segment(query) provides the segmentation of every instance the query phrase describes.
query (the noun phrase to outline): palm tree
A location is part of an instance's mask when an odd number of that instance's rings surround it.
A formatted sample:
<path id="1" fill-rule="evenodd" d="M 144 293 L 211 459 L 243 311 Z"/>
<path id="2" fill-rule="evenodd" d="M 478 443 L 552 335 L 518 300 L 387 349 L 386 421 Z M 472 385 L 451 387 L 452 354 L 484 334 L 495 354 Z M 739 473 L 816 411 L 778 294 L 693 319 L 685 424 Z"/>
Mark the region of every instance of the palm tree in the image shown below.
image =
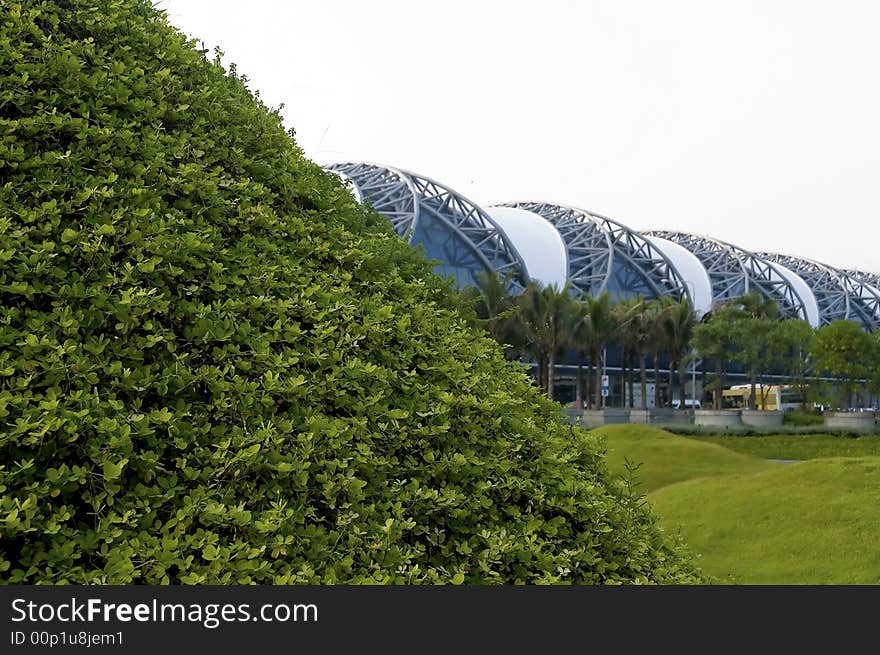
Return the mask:
<path id="1" fill-rule="evenodd" d="M 512 336 L 513 328 L 512 318 L 519 309 L 516 296 L 511 294 L 509 284 L 507 279 L 502 280 L 495 272 L 482 271 L 474 274 L 477 287 L 468 289 L 468 295 L 473 301 L 474 309 L 481 323 L 493 338 L 500 343 L 504 343 Z"/>
<path id="2" fill-rule="evenodd" d="M 574 301 L 569 291 L 568 285 L 559 290 L 554 284 L 543 288 L 533 280 L 519 298 L 521 309 L 519 317 L 529 348 L 534 356 L 538 367 L 538 384 L 552 400 L 555 389 L 555 365 L 556 357 L 560 349 L 571 341 L 570 332 L 572 325 L 571 315 L 573 310 Z"/>
<path id="3" fill-rule="evenodd" d="M 531 281 L 517 300 L 519 310 L 516 317 L 516 323 L 522 338 L 522 348 L 525 354 L 532 357 L 536 364 L 536 380 L 538 385 L 542 390 L 546 389 L 545 381 L 546 365 L 547 360 L 544 345 L 542 328 L 546 311 L 545 299 L 538 284 Z"/>
<path id="4" fill-rule="evenodd" d="M 622 376 L 624 384 L 624 407 L 628 404 L 631 409 L 633 405 L 633 384 L 632 361 L 638 346 L 637 341 L 637 331 L 640 321 L 645 309 L 645 303 L 640 295 L 633 298 L 621 301 L 612 307 L 612 313 L 616 327 L 616 340 L 622 348 Z"/>
<path id="5" fill-rule="evenodd" d="M 592 341 L 592 328 L 588 302 L 574 302 L 570 316 L 572 323 L 569 329 L 570 345 L 576 352 L 577 362 L 576 387 L 576 400 L 580 402 L 582 407 L 587 404 L 588 394 L 585 389 L 583 373 L 583 363 L 589 353 L 590 345 Z"/>
<path id="6" fill-rule="evenodd" d="M 648 342 L 651 346 L 653 358 L 655 390 L 655 407 L 661 406 L 660 395 L 661 388 L 660 377 L 660 358 L 662 353 L 668 351 L 668 342 L 666 330 L 664 329 L 665 313 L 673 299 L 664 296 L 654 300 L 654 304 L 650 315 L 650 321 L 649 328 L 653 336 Z"/>
<path id="7" fill-rule="evenodd" d="M 545 348 L 548 355 L 547 370 L 547 394 L 550 399 L 554 399 L 555 383 L 555 367 L 556 357 L 560 349 L 571 342 L 572 315 L 574 311 L 574 302 L 567 284 L 560 290 L 554 284 L 544 288 L 542 292 L 546 298 L 545 341 Z"/>
<path id="8" fill-rule="evenodd" d="M 595 403 L 598 408 L 602 408 L 601 381 L 602 367 L 599 363 L 600 359 L 599 353 L 603 351 L 606 345 L 615 334 L 616 326 L 612 310 L 611 295 L 607 291 L 595 298 L 589 297 L 587 299 L 591 330 L 590 357 L 596 367 L 595 386 Z"/>
<path id="9" fill-rule="evenodd" d="M 662 323 L 670 356 L 670 372 L 674 369 L 678 375 L 680 407 L 685 408 L 684 392 L 685 388 L 684 377 L 681 372 L 681 362 L 690 349 L 696 322 L 696 316 L 692 305 L 689 299 L 684 298 L 668 306 L 663 313 Z"/>
<path id="10" fill-rule="evenodd" d="M 780 311 L 777 302 L 773 299 L 765 296 L 758 291 L 751 291 L 732 300 L 730 304 L 738 307 L 747 315 L 753 318 L 764 318 L 775 319 L 780 317 Z"/>
<path id="11" fill-rule="evenodd" d="M 656 329 L 657 321 L 657 315 L 660 310 L 660 305 L 655 299 L 642 304 L 641 309 L 632 324 L 631 329 L 633 335 L 634 349 L 638 356 L 639 361 L 641 396 L 641 409 L 647 409 L 647 357 L 655 348 L 658 333 Z"/>

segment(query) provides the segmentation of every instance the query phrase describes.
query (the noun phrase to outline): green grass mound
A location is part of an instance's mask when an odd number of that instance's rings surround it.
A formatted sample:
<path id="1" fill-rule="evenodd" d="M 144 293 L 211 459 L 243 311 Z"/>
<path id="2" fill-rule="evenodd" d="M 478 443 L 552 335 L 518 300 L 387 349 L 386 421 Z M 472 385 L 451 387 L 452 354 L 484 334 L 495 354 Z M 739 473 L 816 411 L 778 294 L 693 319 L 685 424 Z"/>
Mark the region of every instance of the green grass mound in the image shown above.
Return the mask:
<path id="1" fill-rule="evenodd" d="M 880 583 L 880 481 L 880 457 L 818 459 L 782 466 L 756 474 L 697 479 L 666 487 L 651 494 L 649 499 L 670 531 L 680 528 L 682 535 L 694 551 L 701 554 L 701 565 L 706 573 L 725 583 L 738 584 L 876 584 Z"/>
<path id="2" fill-rule="evenodd" d="M 825 434 L 815 435 L 770 435 L 745 437 L 733 436 L 720 436 L 690 437 L 696 441 L 706 444 L 715 444 L 736 452 L 765 459 L 794 460 L 802 460 L 833 457 L 855 457 L 880 455 L 880 435 L 867 435 L 856 437 L 847 437 Z"/>
<path id="3" fill-rule="evenodd" d="M 639 425 L 609 425 L 592 430 L 590 434 L 604 438 L 607 444 L 607 460 L 609 468 L 619 475 L 626 476 L 632 473 L 638 492 L 649 492 L 671 484 L 695 478 L 710 476 L 756 472 L 772 467 L 772 463 L 747 455 L 733 452 L 723 446 L 674 435 L 654 427 Z M 633 471 L 627 470 L 628 465 Z"/>
<path id="4" fill-rule="evenodd" d="M 396 238 L 385 220 L 357 205 L 339 181 L 305 159 L 275 113 L 249 94 L 244 80 L 205 58 L 145 0 L 38 0 L 4 4 L 0 19 L 0 572 L 7 583 L 335 583 L 692 582 L 695 569 L 665 541 L 652 516 L 607 473 L 596 441 L 559 423 L 557 408 L 536 394 L 525 376 L 505 363 L 499 347 L 460 318 L 457 297 L 420 256 Z"/>

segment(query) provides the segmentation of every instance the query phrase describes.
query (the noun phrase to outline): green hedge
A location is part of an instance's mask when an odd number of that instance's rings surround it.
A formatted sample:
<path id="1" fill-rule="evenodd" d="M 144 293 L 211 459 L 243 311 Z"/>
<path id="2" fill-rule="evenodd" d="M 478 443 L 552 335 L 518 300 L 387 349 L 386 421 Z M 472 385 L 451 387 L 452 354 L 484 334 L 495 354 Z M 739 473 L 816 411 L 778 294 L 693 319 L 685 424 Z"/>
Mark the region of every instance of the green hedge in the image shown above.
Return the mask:
<path id="1" fill-rule="evenodd" d="M 790 411 L 785 413 L 783 416 L 783 422 L 785 425 L 798 426 L 803 426 L 824 425 L 824 418 L 821 414 L 805 412 Z"/>
<path id="2" fill-rule="evenodd" d="M 859 430 L 845 429 L 836 429 L 828 428 L 823 425 L 809 425 L 803 426 L 785 425 L 773 428 L 765 428 L 753 426 L 733 426 L 726 428 L 684 424 L 664 424 L 658 426 L 664 430 L 676 434 L 688 436 L 710 436 L 714 435 L 749 436 L 784 435 L 828 435 L 846 437 L 858 437 L 867 434 L 878 434 L 877 429 L 872 433 Z"/>
<path id="3" fill-rule="evenodd" d="M 385 220 L 357 205 L 339 181 L 305 159 L 279 119 L 247 90 L 245 80 L 204 57 L 145 0 L 49 0 L 5 5 L 0 17 L 0 455 L 0 569 L 6 583 L 525 583 L 692 582 L 701 578 L 664 536 L 647 510 L 605 471 L 601 443 L 558 422 L 556 407 L 536 394 L 523 374 L 506 364 L 497 344 L 468 327 L 456 309 L 456 296 L 421 257 L 395 237 Z"/>

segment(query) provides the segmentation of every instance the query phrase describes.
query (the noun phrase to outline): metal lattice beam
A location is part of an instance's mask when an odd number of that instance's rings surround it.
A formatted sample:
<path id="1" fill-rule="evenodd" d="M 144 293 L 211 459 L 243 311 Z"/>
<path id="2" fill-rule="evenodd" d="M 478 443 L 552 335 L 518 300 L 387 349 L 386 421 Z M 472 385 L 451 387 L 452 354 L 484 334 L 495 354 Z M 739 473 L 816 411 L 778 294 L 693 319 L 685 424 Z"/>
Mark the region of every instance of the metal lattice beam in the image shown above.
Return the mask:
<path id="1" fill-rule="evenodd" d="M 864 329 L 871 331 L 877 329 L 880 318 L 880 294 L 865 283 L 847 272 L 816 261 L 785 255 L 770 253 L 760 253 L 761 257 L 789 268 L 802 277 L 812 289 L 820 310 L 820 319 L 822 326 L 837 320 L 851 320 L 861 323 Z"/>
<path id="2" fill-rule="evenodd" d="M 734 245 L 709 237 L 674 231 L 655 230 L 645 234 L 673 241 L 691 251 L 703 264 L 709 274 L 713 289 L 713 296 L 716 302 L 724 302 L 754 290 L 758 291 L 763 295 L 776 301 L 782 315 L 808 320 L 805 303 L 788 279 L 768 261 L 755 254 Z"/>
<path id="3" fill-rule="evenodd" d="M 408 236 L 417 217 L 419 208 L 416 193 L 405 176 L 393 169 L 365 163 L 342 163 L 328 166 L 327 170 L 340 173 L 354 184 L 354 189 L 359 196 L 359 202 L 368 204 L 381 214 L 389 219 L 396 233 L 403 239 L 409 241 Z"/>
<path id="4" fill-rule="evenodd" d="M 846 269 L 841 272 L 848 276 L 860 285 L 858 288 L 860 297 L 869 298 L 874 300 L 869 301 L 869 305 L 875 309 L 874 314 L 876 325 L 876 329 L 880 329 L 880 275 L 863 271 L 851 269 Z"/>
<path id="5" fill-rule="evenodd" d="M 665 254 L 636 232 L 606 217 L 576 208 L 540 202 L 518 202 L 501 205 L 530 211 L 541 216 L 555 226 L 566 246 L 569 266 L 568 281 L 580 296 L 596 296 L 607 289 L 613 281 L 618 289 L 647 289 L 649 297 L 671 296 L 676 297 L 690 297 L 691 293 L 682 276 Z"/>
<path id="6" fill-rule="evenodd" d="M 468 248 L 471 254 L 487 270 L 509 279 L 512 291 L 520 292 L 528 282 L 527 270 L 521 256 L 503 232 L 482 208 L 444 185 L 424 176 L 398 169 L 371 164 L 350 162 L 330 165 L 326 169 L 340 173 L 351 179 L 365 202 L 390 220 L 397 234 L 410 244 L 419 243 L 419 228 L 434 220 L 449 230 L 442 243 L 432 243 L 445 253 L 447 263 L 457 260 L 457 251 L 462 247 Z"/>
<path id="7" fill-rule="evenodd" d="M 846 269 L 844 272 L 862 282 L 870 285 L 877 289 L 880 289 L 880 275 L 855 269 Z"/>

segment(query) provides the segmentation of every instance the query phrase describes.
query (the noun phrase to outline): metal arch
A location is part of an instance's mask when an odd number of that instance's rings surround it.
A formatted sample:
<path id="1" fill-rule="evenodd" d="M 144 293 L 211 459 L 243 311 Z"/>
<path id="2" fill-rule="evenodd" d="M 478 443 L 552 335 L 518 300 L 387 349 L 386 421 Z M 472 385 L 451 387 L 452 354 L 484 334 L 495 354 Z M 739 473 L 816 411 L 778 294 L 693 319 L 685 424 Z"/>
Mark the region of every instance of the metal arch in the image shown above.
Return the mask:
<path id="1" fill-rule="evenodd" d="M 566 246 L 568 263 L 568 281 L 576 291 L 585 297 L 598 295 L 606 286 L 611 274 L 612 258 L 612 246 L 610 235 L 602 231 L 589 215 L 576 209 L 546 203 L 522 202 L 499 205 L 532 211 L 554 225 Z"/>
<path id="2" fill-rule="evenodd" d="M 409 180 L 418 195 L 420 211 L 429 212 L 444 223 L 455 232 L 472 248 L 488 269 L 497 273 L 503 278 L 509 274 L 515 291 L 523 289 L 529 281 L 526 265 L 522 257 L 501 229 L 481 207 L 444 185 L 424 176 L 400 170 Z"/>
<path id="3" fill-rule="evenodd" d="M 740 259 L 724 244 L 706 238 L 679 232 L 657 230 L 644 232 L 647 235 L 662 238 L 675 242 L 692 252 L 701 262 L 709 275 L 712 284 L 713 298 L 716 301 L 728 300 L 741 295 L 749 291 L 749 276 Z"/>
<path id="4" fill-rule="evenodd" d="M 654 230 L 645 233 L 649 235 L 671 240 L 686 248 L 699 258 L 709 274 L 713 287 L 713 295 L 716 301 L 725 302 L 755 289 L 767 297 L 777 301 L 782 315 L 808 320 L 805 303 L 786 277 L 768 261 L 753 253 L 732 244 L 709 237 L 676 231 Z"/>
<path id="5" fill-rule="evenodd" d="M 875 310 L 874 314 L 876 321 L 874 329 L 880 328 L 880 275 L 852 269 L 843 269 L 842 273 L 848 276 L 857 283 L 860 297 L 874 299 L 870 304 Z"/>
<path id="6" fill-rule="evenodd" d="M 880 294 L 847 272 L 816 261 L 787 255 L 767 253 L 760 253 L 761 257 L 790 268 L 803 278 L 810 286 L 819 305 L 821 325 L 826 325 L 832 321 L 843 320 L 854 320 L 861 323 L 866 330 L 871 331 L 877 329 L 880 316 Z"/>
<path id="7" fill-rule="evenodd" d="M 522 209 L 538 214 L 555 226 L 566 246 L 569 266 L 568 281 L 583 296 L 595 296 L 606 290 L 613 275 L 615 259 L 620 259 L 630 265 L 625 268 L 635 272 L 656 297 L 667 296 L 692 297 L 683 277 L 664 253 L 641 235 L 627 227 L 609 218 L 583 210 L 566 206 L 540 202 L 516 202 L 500 205 Z"/>
<path id="8" fill-rule="evenodd" d="M 351 180 L 360 196 L 362 203 L 366 202 L 379 213 L 388 218 L 399 237 L 408 241 L 414 225 L 418 217 L 419 205 L 416 192 L 405 175 L 394 169 L 372 164 L 348 162 L 329 165 L 326 169 L 342 174 Z"/>
<path id="9" fill-rule="evenodd" d="M 611 234 L 614 247 L 615 256 L 622 255 L 640 272 L 651 285 L 658 297 L 662 295 L 675 295 L 689 298 L 692 306 L 695 306 L 695 299 L 691 297 L 691 291 L 687 286 L 684 278 L 664 252 L 640 234 L 609 218 L 594 214 L 596 220 L 600 221 L 607 232 Z"/>
<path id="10" fill-rule="evenodd" d="M 524 289 L 529 280 L 524 260 L 500 228 L 481 207 L 446 186 L 430 178 L 400 169 L 365 163 L 343 163 L 329 165 L 327 169 L 343 173 L 353 180 L 367 203 L 390 220 L 397 234 L 408 243 L 413 244 L 423 214 L 439 220 L 470 249 L 486 270 L 494 272 L 503 278 L 509 275 L 511 290 L 516 293 Z"/>
<path id="11" fill-rule="evenodd" d="M 845 269 L 844 272 L 853 277 L 866 284 L 872 285 L 876 288 L 880 289 L 880 275 L 864 271 L 852 269 Z"/>

